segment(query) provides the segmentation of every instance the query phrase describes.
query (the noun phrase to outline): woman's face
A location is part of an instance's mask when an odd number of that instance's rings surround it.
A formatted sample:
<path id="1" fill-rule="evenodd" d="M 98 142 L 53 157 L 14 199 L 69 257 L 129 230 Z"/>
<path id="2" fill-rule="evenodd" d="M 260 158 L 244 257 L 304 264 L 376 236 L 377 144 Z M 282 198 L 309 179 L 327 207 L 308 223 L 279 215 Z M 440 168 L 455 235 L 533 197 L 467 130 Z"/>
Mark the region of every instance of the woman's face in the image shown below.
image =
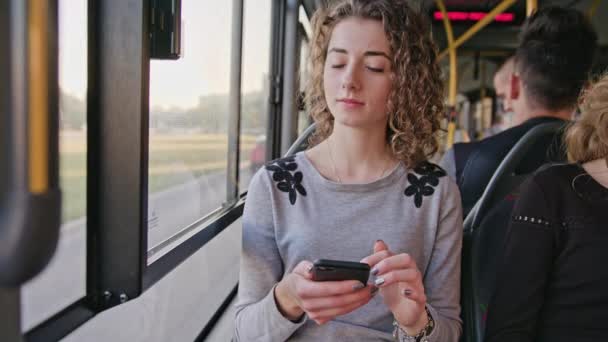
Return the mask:
<path id="1" fill-rule="evenodd" d="M 324 71 L 324 87 L 325 97 L 329 108 L 337 123 L 352 127 L 367 127 L 378 126 L 384 128 L 387 120 L 387 101 L 391 90 L 393 73 L 391 68 L 390 45 L 385 35 L 381 22 L 374 20 L 351 17 L 341 21 L 334 27 L 330 41 Z"/>

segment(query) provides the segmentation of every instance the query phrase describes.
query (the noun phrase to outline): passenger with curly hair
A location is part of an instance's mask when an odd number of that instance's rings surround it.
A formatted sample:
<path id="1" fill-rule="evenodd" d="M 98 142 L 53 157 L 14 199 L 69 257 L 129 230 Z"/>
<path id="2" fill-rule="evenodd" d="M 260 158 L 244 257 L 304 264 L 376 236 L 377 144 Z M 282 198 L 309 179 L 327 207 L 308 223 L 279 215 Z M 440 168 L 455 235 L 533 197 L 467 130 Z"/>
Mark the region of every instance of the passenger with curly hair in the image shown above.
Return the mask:
<path id="1" fill-rule="evenodd" d="M 458 341 L 461 331 L 460 310 L 460 262 L 462 231 L 462 217 L 458 189 L 441 168 L 425 160 L 437 150 L 437 139 L 443 107 L 443 89 L 435 47 L 423 16 L 409 7 L 406 0 L 342 0 L 318 10 L 312 18 L 311 79 L 307 92 L 307 107 L 317 126 L 310 149 L 291 157 L 272 161 L 255 174 L 250 186 L 243 216 L 243 245 L 235 326 L 236 339 L 242 341 L 394 341 L 393 333 L 399 340 Z M 312 280 L 310 269 L 315 259 L 333 259 L 369 263 L 373 280 L 366 284 L 355 280 L 318 282 Z"/>
<path id="2" fill-rule="evenodd" d="M 515 207 L 507 236 L 503 264 L 498 275 L 497 288 L 488 310 L 486 340 L 491 342 L 560 341 L 605 341 L 608 337 L 608 269 L 602 262 L 608 259 L 608 161 L 608 75 L 605 75 L 584 97 L 581 118 L 569 128 L 566 134 L 566 146 L 571 164 L 556 165 L 539 172 L 522 186 L 523 191 Z"/>

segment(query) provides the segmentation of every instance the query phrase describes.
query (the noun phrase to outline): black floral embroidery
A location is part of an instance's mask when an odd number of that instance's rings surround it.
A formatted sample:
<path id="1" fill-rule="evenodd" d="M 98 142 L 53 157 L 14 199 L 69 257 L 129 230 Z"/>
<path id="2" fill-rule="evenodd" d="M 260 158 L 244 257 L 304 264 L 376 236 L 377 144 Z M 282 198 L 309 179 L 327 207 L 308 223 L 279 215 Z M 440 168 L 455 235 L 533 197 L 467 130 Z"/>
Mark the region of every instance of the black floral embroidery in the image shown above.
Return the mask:
<path id="1" fill-rule="evenodd" d="M 410 184 L 405 190 L 404 194 L 409 197 L 414 195 L 414 203 L 417 208 L 421 208 L 424 195 L 425 196 L 430 196 L 434 194 L 434 187 L 438 186 L 439 182 L 439 178 L 446 176 L 446 172 L 437 165 L 428 162 L 424 162 L 418 166 L 413 171 L 421 177 L 417 177 L 414 173 L 409 173 L 407 177 Z"/>
<path id="2" fill-rule="evenodd" d="M 296 203 L 297 193 L 303 196 L 307 194 L 305 189 L 302 185 L 303 175 L 301 171 L 296 171 L 298 167 L 297 163 L 295 161 L 295 157 L 289 157 L 272 161 L 265 166 L 266 169 L 273 172 L 272 178 L 277 183 L 277 187 L 280 191 L 289 193 L 289 200 L 292 205 Z"/>

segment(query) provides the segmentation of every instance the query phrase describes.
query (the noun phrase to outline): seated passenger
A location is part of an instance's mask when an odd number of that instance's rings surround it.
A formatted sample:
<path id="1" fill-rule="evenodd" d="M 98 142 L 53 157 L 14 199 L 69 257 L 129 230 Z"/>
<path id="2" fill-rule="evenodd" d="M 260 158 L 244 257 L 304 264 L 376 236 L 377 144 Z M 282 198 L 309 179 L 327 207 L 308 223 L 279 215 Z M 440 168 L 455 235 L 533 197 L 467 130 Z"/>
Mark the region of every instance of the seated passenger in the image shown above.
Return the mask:
<path id="1" fill-rule="evenodd" d="M 513 112 L 510 98 L 511 78 L 514 68 L 514 58 L 512 55 L 504 62 L 496 73 L 493 79 L 493 83 L 496 94 L 497 104 L 498 102 L 497 114 L 502 123 L 498 131 L 493 134 L 496 134 L 509 128 L 512 126 Z"/>
<path id="2" fill-rule="evenodd" d="M 491 126 L 484 130 L 483 137 L 488 137 L 499 133 L 510 127 L 512 118 L 511 106 L 509 96 L 511 75 L 513 72 L 514 57 L 510 57 L 502 64 L 495 74 L 493 79 L 493 83 L 496 95 L 496 101 L 498 105 L 496 107 L 496 112 Z M 446 170 L 455 180 L 455 170 Z M 449 151 L 453 154 L 453 149 Z"/>
<path id="3" fill-rule="evenodd" d="M 465 216 L 480 198 L 494 172 L 510 150 L 528 131 L 539 124 L 561 120 L 565 121 L 570 120 L 576 108 L 576 100 L 588 77 L 596 45 L 597 36 L 584 14 L 572 9 L 548 7 L 539 11 L 527 19 L 520 35 L 520 42 L 515 54 L 514 72 L 511 76 L 510 103 L 514 112 L 514 127 L 486 139 L 477 142 L 456 144 L 451 151 L 446 152 L 441 164 L 446 170 L 451 170 L 451 175 L 456 181 L 461 191 L 463 208 Z M 540 155 L 531 157 L 530 159 L 547 158 L 545 151 L 539 151 Z"/>
<path id="4" fill-rule="evenodd" d="M 344 0 L 331 3 L 331 7 L 318 10 L 313 17 L 311 81 L 306 92 L 308 110 L 317 124 L 317 131 L 311 142 L 313 147 L 294 156 L 273 161 L 256 173 L 250 185 L 243 216 L 243 245 L 235 326 L 236 339 L 243 341 L 394 341 L 393 332 L 401 342 L 415 338 L 444 342 L 458 341 L 461 332 L 460 309 L 460 264 L 462 220 L 458 188 L 439 167 L 425 160 L 437 149 L 437 135 L 443 108 L 443 88 L 435 48 L 429 33 L 429 24 L 403 0 Z M 373 280 L 368 285 L 354 280 L 314 282 L 309 271 L 315 259 L 328 259 L 366 262 L 372 267 Z"/>
<path id="5" fill-rule="evenodd" d="M 539 172 L 521 187 L 523 192 L 515 207 L 506 241 L 503 263 L 498 275 L 497 287 L 488 309 L 486 338 L 490 342 L 561 341 L 607 341 L 608 335 L 608 269 L 602 262 L 608 258 L 608 74 L 586 96 L 581 119 L 568 129 L 566 136 L 566 144 L 572 164 L 554 166 Z"/>
<path id="6" fill-rule="evenodd" d="M 497 100 L 500 105 L 499 112 L 502 117 L 508 116 L 509 117 L 504 124 L 506 128 L 510 127 L 513 113 L 513 107 L 511 104 L 511 75 L 513 75 L 513 68 L 515 64 L 515 57 L 511 56 L 502 64 L 494 76 L 493 82 Z"/>

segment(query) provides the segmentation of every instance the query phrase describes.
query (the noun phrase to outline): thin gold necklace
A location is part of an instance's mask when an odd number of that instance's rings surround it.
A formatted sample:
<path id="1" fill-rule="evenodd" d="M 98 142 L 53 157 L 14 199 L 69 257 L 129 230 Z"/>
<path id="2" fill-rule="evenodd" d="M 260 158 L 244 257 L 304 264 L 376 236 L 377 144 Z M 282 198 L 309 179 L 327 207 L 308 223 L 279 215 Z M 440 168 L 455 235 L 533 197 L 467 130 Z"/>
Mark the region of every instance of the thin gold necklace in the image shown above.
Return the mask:
<path id="1" fill-rule="evenodd" d="M 333 172 L 334 176 L 338 182 L 338 183 L 342 183 L 341 179 L 337 173 L 335 162 L 333 158 L 332 151 L 330 144 L 329 139 L 327 139 L 327 144 L 329 152 L 330 159 L 332 164 Z"/>
<path id="2" fill-rule="evenodd" d="M 327 144 L 330 158 L 332 165 L 333 172 L 335 179 L 339 182 L 337 183 L 342 183 L 342 181 L 337 172 L 337 170 L 335 162 L 333 157 L 332 150 L 330 144 L 329 139 L 327 139 Z M 385 166 L 381 175 L 376 179 L 380 179 L 383 178 L 389 168 L 390 164 L 390 160 Z"/>

